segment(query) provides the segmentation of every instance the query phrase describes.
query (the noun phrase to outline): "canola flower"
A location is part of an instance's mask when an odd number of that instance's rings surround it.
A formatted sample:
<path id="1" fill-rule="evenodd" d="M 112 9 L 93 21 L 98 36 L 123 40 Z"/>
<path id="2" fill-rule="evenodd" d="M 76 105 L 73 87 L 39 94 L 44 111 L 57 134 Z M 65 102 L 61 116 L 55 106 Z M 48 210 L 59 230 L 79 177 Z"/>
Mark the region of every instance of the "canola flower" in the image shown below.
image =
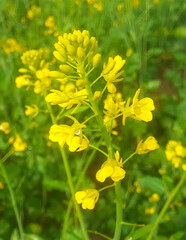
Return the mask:
<path id="1" fill-rule="evenodd" d="M 97 11 L 102 11 L 103 9 L 103 4 L 101 0 L 86 0 L 88 4 L 93 6 Z"/>
<path id="2" fill-rule="evenodd" d="M 24 52 L 21 58 L 22 63 L 25 65 L 25 68 L 21 68 L 20 67 L 19 72 L 23 74 L 23 75 L 18 76 L 15 80 L 15 81 L 17 88 L 21 88 L 22 87 L 27 86 L 26 90 L 28 90 L 32 85 L 34 88 L 34 92 L 38 94 L 39 93 L 41 93 L 50 87 L 51 83 L 51 79 L 49 76 L 49 62 L 45 62 L 48 55 L 48 50 L 44 49 L 40 49 L 38 50 L 31 50 Z"/>
<path id="3" fill-rule="evenodd" d="M 54 36 L 58 36 L 59 34 L 57 28 L 56 24 L 55 26 L 55 21 L 54 16 L 50 16 L 46 19 L 45 24 L 46 30 L 44 32 L 45 35 L 49 35 L 53 34 Z"/>
<path id="4" fill-rule="evenodd" d="M 87 138 L 82 132 L 82 128 L 84 128 L 87 126 L 79 123 L 76 119 L 71 117 L 74 121 L 74 124 L 71 126 L 63 124 L 57 125 L 55 124 L 51 126 L 49 133 L 49 139 L 54 142 L 58 142 L 61 147 L 63 147 L 65 143 L 68 145 L 69 149 L 69 151 L 73 152 L 76 151 L 81 151 L 87 148 L 89 144 L 89 140 Z"/>
<path id="5" fill-rule="evenodd" d="M 126 60 L 123 60 L 118 54 L 115 58 L 109 57 L 108 62 L 106 65 L 104 62 L 103 68 L 102 75 L 107 83 L 107 88 L 110 93 L 116 93 L 117 90 L 114 84 L 113 83 L 119 82 L 123 80 L 123 78 L 119 78 L 123 72 L 122 68 L 126 62 Z"/>
<path id="6" fill-rule="evenodd" d="M 27 116 L 31 116 L 31 118 L 35 118 L 38 114 L 39 112 L 39 108 L 36 106 L 38 105 L 32 104 L 32 107 L 27 105 L 24 106 L 26 107 L 25 114 Z"/>
<path id="7" fill-rule="evenodd" d="M 5 40 L 1 45 L 5 53 L 10 54 L 8 53 L 16 52 L 21 53 L 23 50 L 21 46 L 17 41 L 17 40 L 13 38 L 8 38 L 10 39 Z"/>
<path id="8" fill-rule="evenodd" d="M 156 149 L 159 149 L 159 146 L 156 139 L 153 137 L 151 136 L 147 138 L 146 141 L 143 142 L 143 140 L 140 141 L 137 146 L 136 150 L 136 154 L 145 154 Z"/>
<path id="9" fill-rule="evenodd" d="M 17 133 L 15 138 L 13 137 L 12 136 L 9 140 L 9 144 L 10 142 L 13 146 L 13 149 L 17 152 L 25 151 L 25 150 L 27 147 L 27 143 L 23 141 L 19 134 L 18 135 Z"/>
<path id="10" fill-rule="evenodd" d="M 152 208 L 146 208 L 145 210 L 145 214 L 149 214 L 153 215 L 155 213 L 156 209 L 155 207 L 150 207 Z"/>
<path id="11" fill-rule="evenodd" d="M 149 196 L 149 202 L 157 202 L 161 199 L 160 198 L 159 194 L 155 193 L 154 192 L 151 196 L 150 198 Z"/>
<path id="12" fill-rule="evenodd" d="M 0 125 L 0 131 L 4 132 L 5 134 L 9 134 L 11 130 L 10 131 L 10 126 L 8 122 L 1 122 Z"/>
<path id="13" fill-rule="evenodd" d="M 99 198 L 99 192 L 95 189 L 84 189 L 86 190 L 76 192 L 75 197 L 76 200 L 78 204 L 82 204 L 82 208 L 84 209 L 88 209 L 92 210 L 95 206 L 95 205 Z"/>
<path id="14" fill-rule="evenodd" d="M 139 95 L 141 90 L 139 89 L 138 89 L 135 94 L 132 104 L 130 106 L 130 97 L 128 100 L 126 104 L 122 110 L 123 114 L 123 125 L 125 125 L 125 121 L 127 117 L 130 117 L 140 121 L 150 122 L 153 118 L 153 116 L 151 112 L 155 110 L 155 108 L 154 103 L 152 99 L 147 97 L 140 100 L 138 100 Z"/>
<path id="15" fill-rule="evenodd" d="M 179 166 L 182 166 L 182 168 L 185 172 L 186 170 L 186 163 L 183 162 L 183 158 L 185 158 L 186 156 L 186 148 L 180 143 L 182 142 L 173 141 L 175 140 L 170 140 L 167 144 L 165 152 L 166 157 L 168 161 L 171 161 L 175 168 L 179 168 Z"/>
<path id="16" fill-rule="evenodd" d="M 33 20 L 34 18 L 34 17 L 38 16 L 40 12 L 40 8 L 38 6 L 34 5 L 27 11 L 27 17 L 29 20 Z"/>
<path id="17" fill-rule="evenodd" d="M 120 160 L 120 156 L 118 151 L 116 151 L 115 155 L 115 159 L 109 158 L 102 164 L 101 168 L 96 174 L 96 179 L 101 182 L 104 182 L 106 178 L 111 177 L 111 179 L 115 182 L 116 182 L 124 178 L 126 173 L 124 169 L 123 170 L 122 157 Z"/>

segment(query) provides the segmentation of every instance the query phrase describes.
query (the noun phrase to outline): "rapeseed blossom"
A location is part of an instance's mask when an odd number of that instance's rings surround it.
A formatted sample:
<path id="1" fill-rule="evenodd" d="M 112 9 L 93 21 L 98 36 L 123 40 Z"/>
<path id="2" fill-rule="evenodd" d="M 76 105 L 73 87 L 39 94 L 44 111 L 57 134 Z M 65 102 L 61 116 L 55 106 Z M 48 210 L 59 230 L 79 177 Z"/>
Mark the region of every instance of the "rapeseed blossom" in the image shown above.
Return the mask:
<path id="1" fill-rule="evenodd" d="M 115 182 L 116 182 L 124 178 L 126 173 L 124 169 L 123 168 L 122 159 L 120 159 L 119 153 L 118 150 L 115 154 L 115 159 L 111 158 L 109 158 L 102 164 L 101 168 L 96 174 L 96 179 L 101 182 L 104 182 L 106 178 L 111 177 L 111 179 Z"/>
<path id="2" fill-rule="evenodd" d="M 9 134 L 11 130 L 10 131 L 10 126 L 8 122 L 1 122 L 0 125 L 0 131 L 4 132 L 5 134 Z"/>
<path id="3" fill-rule="evenodd" d="M 47 61 L 45 60 L 48 55 L 48 50 L 44 49 L 41 49 L 37 50 L 31 50 L 24 52 L 22 56 L 21 57 L 22 62 L 25 66 L 25 68 L 21 68 L 20 67 L 19 72 L 24 74 L 19 76 L 18 76 L 15 81 L 18 88 L 20 88 L 24 86 L 28 86 L 27 89 L 28 90 L 30 86 L 34 86 L 34 92 L 37 93 L 41 93 L 50 87 L 51 82 L 51 78 L 49 76 L 49 72 L 48 68 L 49 66 L 49 62 L 45 62 Z"/>
<path id="4" fill-rule="evenodd" d="M 39 108 L 36 106 L 38 105 L 32 104 L 32 107 L 27 105 L 24 106 L 26 107 L 25 114 L 27 116 L 31 116 L 33 118 L 37 116 L 39 112 Z"/>
<path id="5" fill-rule="evenodd" d="M 103 68 L 102 75 L 107 83 L 107 88 L 110 93 L 115 93 L 117 90 L 114 84 L 112 83 L 118 82 L 123 80 L 123 78 L 119 78 L 123 72 L 123 70 L 121 70 L 124 65 L 126 61 L 127 60 L 123 60 L 118 54 L 115 58 L 109 57 L 108 62 L 106 65 L 104 62 Z"/>
<path id="6" fill-rule="evenodd" d="M 140 141 L 137 146 L 136 151 L 137 154 L 145 154 L 156 149 L 159 149 L 159 146 L 156 139 L 153 137 L 151 136 L 147 138 L 146 141 L 143 142 L 143 140 Z"/>
<path id="7" fill-rule="evenodd" d="M 11 138 L 11 141 L 10 141 L 13 145 L 13 149 L 17 152 L 19 152 L 24 151 L 27 147 L 27 143 L 23 141 L 19 134 L 18 135 L 17 133 L 15 138 Z"/>
<path id="8" fill-rule="evenodd" d="M 34 17 L 38 16 L 38 15 L 40 12 L 40 8 L 38 6 L 34 5 L 27 11 L 27 18 L 30 20 L 34 19 Z"/>
<path id="9" fill-rule="evenodd" d="M 2 45 L 1 45 L 5 53 L 10 54 L 8 53 L 16 52 L 21 53 L 23 50 L 21 46 L 17 41 L 16 39 L 10 38 L 6 40 L 5 40 Z"/>
<path id="10" fill-rule="evenodd" d="M 80 124 L 77 120 L 73 118 L 74 120 L 74 124 L 71 126 L 65 125 L 63 124 L 59 125 L 55 124 L 50 128 L 49 135 L 49 139 L 54 142 L 58 142 L 61 147 L 63 147 L 65 143 L 69 146 L 69 151 L 73 152 L 76 151 L 81 151 L 87 148 L 89 144 L 89 140 L 87 138 L 82 132 L 82 128 L 83 128 L 87 127 L 83 124 Z"/>
<path id="11" fill-rule="evenodd" d="M 95 206 L 95 205 L 99 198 L 99 192 L 95 189 L 84 189 L 86 190 L 76 192 L 75 197 L 76 200 L 78 204 L 82 204 L 82 208 L 84 209 L 88 209 L 92 210 Z"/>
<path id="12" fill-rule="evenodd" d="M 160 198 L 159 194 L 155 193 L 154 192 L 150 198 L 149 196 L 149 202 L 157 202 L 161 199 Z"/>
<path id="13" fill-rule="evenodd" d="M 167 145 L 166 148 L 165 153 L 168 161 L 171 161 L 175 168 L 177 168 L 182 164 L 182 169 L 185 171 L 186 171 L 185 163 L 181 163 L 184 161 L 181 159 L 186 157 L 186 148 L 182 146 L 181 142 L 173 141 L 175 140 L 170 140 Z"/>
<path id="14" fill-rule="evenodd" d="M 130 97 L 128 100 L 125 107 L 122 109 L 123 115 L 123 125 L 125 125 L 125 119 L 128 117 L 130 117 L 140 121 L 143 121 L 148 122 L 152 120 L 153 116 L 151 112 L 155 109 L 154 103 L 152 99 L 147 97 L 140 100 L 138 100 L 139 95 L 140 93 L 140 89 L 138 89 L 135 94 L 132 104 L 130 106 Z"/>

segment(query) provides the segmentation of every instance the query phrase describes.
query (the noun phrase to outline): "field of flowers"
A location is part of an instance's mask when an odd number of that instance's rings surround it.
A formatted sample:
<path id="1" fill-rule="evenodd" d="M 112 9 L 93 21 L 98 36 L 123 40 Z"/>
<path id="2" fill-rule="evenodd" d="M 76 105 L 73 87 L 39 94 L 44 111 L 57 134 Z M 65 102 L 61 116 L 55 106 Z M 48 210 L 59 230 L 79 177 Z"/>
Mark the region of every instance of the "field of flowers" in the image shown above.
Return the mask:
<path id="1" fill-rule="evenodd" d="M 18 0 L 0 0 L 0 165 L 0 240 L 105 240 L 186 240 L 186 68 L 185 42 L 186 36 L 186 2 L 181 0 Z"/>

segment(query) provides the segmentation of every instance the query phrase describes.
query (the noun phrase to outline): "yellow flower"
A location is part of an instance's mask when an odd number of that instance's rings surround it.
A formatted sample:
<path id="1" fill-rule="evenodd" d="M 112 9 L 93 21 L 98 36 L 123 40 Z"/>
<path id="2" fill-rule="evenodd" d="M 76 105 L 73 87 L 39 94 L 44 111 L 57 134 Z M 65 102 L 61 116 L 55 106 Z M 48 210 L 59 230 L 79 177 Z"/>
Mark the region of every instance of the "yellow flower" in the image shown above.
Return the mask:
<path id="1" fill-rule="evenodd" d="M 107 88 L 109 92 L 114 93 L 116 92 L 115 85 L 114 87 L 113 82 L 117 82 L 122 81 L 122 78 L 119 78 L 123 72 L 124 71 L 120 71 L 124 65 L 126 61 L 127 60 L 123 60 L 118 54 L 115 58 L 109 57 L 108 62 L 106 65 L 104 62 L 103 68 L 102 75 L 107 83 Z"/>
<path id="2" fill-rule="evenodd" d="M 30 20 L 31 20 L 40 13 L 40 8 L 38 6 L 34 5 L 31 7 L 32 8 L 28 10 L 27 14 L 27 18 Z"/>
<path id="3" fill-rule="evenodd" d="M 86 190 L 76 192 L 75 197 L 76 200 L 78 204 L 82 204 L 82 208 L 84 209 L 88 209 L 92 210 L 95 206 L 95 205 L 99 198 L 99 192 L 95 189 L 84 189 Z"/>
<path id="4" fill-rule="evenodd" d="M 16 39 L 10 38 L 11 39 L 7 39 L 2 45 L 4 52 L 8 54 L 14 52 L 16 52 L 21 53 L 22 51 L 21 45 L 17 43 Z"/>
<path id="5" fill-rule="evenodd" d="M 185 172 L 186 170 L 186 164 L 182 164 L 182 168 Z"/>
<path id="6" fill-rule="evenodd" d="M 154 214 L 155 212 L 155 207 L 150 207 L 152 208 L 146 208 L 145 210 L 145 214 Z"/>
<path id="7" fill-rule="evenodd" d="M 122 12 L 120 11 L 122 10 L 124 5 L 122 4 L 124 3 L 121 3 L 117 5 L 117 8 L 118 12 Z"/>
<path id="8" fill-rule="evenodd" d="M 0 189 L 3 189 L 4 187 L 4 185 L 2 181 L 0 181 Z"/>
<path id="9" fill-rule="evenodd" d="M 101 182 L 104 182 L 106 178 L 111 177 L 111 179 L 115 182 L 116 182 L 124 178 L 126 173 L 124 169 L 123 170 L 122 158 L 121 160 L 119 154 L 118 150 L 115 154 L 115 159 L 109 158 L 102 164 L 101 168 L 96 174 L 96 179 Z"/>
<path id="10" fill-rule="evenodd" d="M 182 146 L 181 142 L 173 141 L 175 140 L 170 140 L 167 145 L 166 147 L 165 154 L 168 161 L 171 161 L 175 168 L 178 168 L 180 166 L 182 162 L 182 158 L 186 157 L 186 148 Z M 184 169 L 183 164 L 182 167 L 183 171 Z"/>
<path id="11" fill-rule="evenodd" d="M 133 97 L 133 102 L 132 107 L 133 111 L 132 111 L 134 115 L 133 118 L 147 122 L 152 120 L 153 117 L 151 111 L 153 111 L 155 109 L 153 101 L 151 98 L 144 98 L 140 100 L 138 100 L 138 97 L 140 93 L 140 89 L 138 89 L 135 94 L 134 99 Z"/>
<path id="12" fill-rule="evenodd" d="M 138 89 L 135 94 L 134 99 L 133 97 L 133 102 L 131 106 L 129 106 L 130 104 L 130 97 L 128 100 L 125 107 L 122 109 L 123 113 L 123 125 L 125 125 L 125 119 L 128 117 L 130 117 L 140 121 L 143 121 L 148 122 L 152 120 L 153 116 L 151 112 L 152 111 L 155 109 L 153 100 L 150 98 L 144 98 L 140 100 L 138 100 L 138 97 L 140 93 L 140 89 Z"/>
<path id="13" fill-rule="evenodd" d="M 21 75 L 23 76 L 19 76 L 15 79 L 16 87 L 19 88 L 20 88 L 24 86 L 28 86 L 31 85 L 30 78 L 29 80 L 30 76 L 28 75 Z"/>
<path id="14" fill-rule="evenodd" d="M 160 198 L 159 194 L 155 193 L 154 192 L 150 198 L 149 197 L 149 202 L 157 202 L 161 199 Z"/>
<path id="15" fill-rule="evenodd" d="M 20 151 L 24 151 L 27 147 L 27 146 L 26 142 L 23 142 L 23 141 L 19 135 L 17 134 L 15 139 L 13 143 L 13 146 L 14 150 L 19 152 Z"/>
<path id="16" fill-rule="evenodd" d="M 49 93 L 46 97 L 45 99 L 48 103 L 49 101 L 51 105 L 59 105 L 60 107 L 64 107 L 67 109 L 69 109 L 73 107 L 73 105 L 77 105 L 77 107 L 76 109 L 87 100 L 87 93 L 86 89 L 79 90 L 79 91 L 74 88 L 68 88 L 68 84 L 62 93 L 62 91 L 55 90 L 51 90 L 52 93 Z"/>
<path id="17" fill-rule="evenodd" d="M 159 5 L 160 4 L 159 0 L 155 0 L 152 2 L 156 5 Z"/>
<path id="18" fill-rule="evenodd" d="M 4 132 L 6 134 L 10 133 L 11 130 L 10 129 L 9 123 L 7 122 L 4 122 L 0 123 L 0 131 Z"/>
<path id="19" fill-rule="evenodd" d="M 143 140 L 140 141 L 137 146 L 136 151 L 137 154 L 145 154 L 156 149 L 159 149 L 159 146 L 155 138 L 151 136 L 147 138 L 145 142 L 143 142 Z"/>
<path id="20" fill-rule="evenodd" d="M 132 48 L 128 48 L 126 54 L 127 57 L 131 56 L 133 53 L 133 49 Z"/>
<path id="21" fill-rule="evenodd" d="M 26 105 L 24 106 L 26 107 L 25 114 L 26 116 L 33 115 L 31 117 L 33 118 L 37 116 L 39 112 L 39 108 L 34 104 L 32 104 L 33 107 Z"/>
<path id="22" fill-rule="evenodd" d="M 81 151 L 87 148 L 89 144 L 89 140 L 87 139 L 85 135 L 82 134 L 82 128 L 87 127 L 83 124 L 81 124 L 75 119 L 74 118 L 75 123 L 71 126 L 65 125 L 64 124 L 58 125 L 53 125 L 50 129 L 49 134 L 49 139 L 54 142 L 58 142 L 61 147 L 63 147 L 65 143 L 69 146 L 69 150 L 72 152 L 77 151 Z"/>
<path id="23" fill-rule="evenodd" d="M 138 0 L 132 0 L 132 7 L 134 8 L 138 8 L 140 4 L 140 1 Z"/>

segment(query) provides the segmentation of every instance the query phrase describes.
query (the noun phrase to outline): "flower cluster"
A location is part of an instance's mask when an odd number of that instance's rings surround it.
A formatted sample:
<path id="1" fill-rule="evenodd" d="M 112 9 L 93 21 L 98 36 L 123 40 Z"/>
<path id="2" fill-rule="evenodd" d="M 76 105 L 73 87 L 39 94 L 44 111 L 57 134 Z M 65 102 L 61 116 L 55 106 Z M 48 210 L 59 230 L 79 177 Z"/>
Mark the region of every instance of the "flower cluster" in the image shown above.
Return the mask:
<path id="1" fill-rule="evenodd" d="M 182 146 L 181 142 L 173 141 L 175 140 L 170 140 L 167 144 L 165 152 L 166 156 L 168 161 L 171 161 L 175 168 L 179 168 L 179 166 L 182 166 L 182 168 L 185 172 L 186 170 L 186 163 L 183 163 L 183 158 L 185 158 L 186 156 L 186 148 L 183 146 Z"/>
<path id="2" fill-rule="evenodd" d="M 20 53 L 24 50 L 23 49 L 19 43 L 18 43 L 16 39 L 10 38 L 6 40 L 1 44 L 1 45 L 5 53 L 10 54 L 8 53 L 16 52 Z"/>
<path id="3" fill-rule="evenodd" d="M 38 16 L 40 12 L 40 8 L 38 6 L 34 5 L 28 10 L 27 14 L 27 18 L 30 20 L 33 20 L 34 18 L 34 17 Z"/>
<path id="4" fill-rule="evenodd" d="M 15 151 L 17 152 L 24 151 L 27 147 L 26 141 L 25 143 L 21 138 L 19 134 L 18 135 L 17 133 L 15 138 L 12 136 L 11 138 L 10 136 L 8 142 L 13 145 L 14 152 Z M 1 123 L 0 124 L 0 131 L 4 132 L 5 134 L 9 134 L 11 131 L 10 126 L 8 122 L 3 122 Z"/>
<path id="5" fill-rule="evenodd" d="M 152 112 L 155 108 L 152 98 L 143 98 L 139 100 L 140 89 L 137 90 L 132 101 L 129 99 L 125 101 L 121 93 L 117 91 L 116 83 L 122 81 L 123 67 L 127 61 L 120 56 L 109 57 L 108 62 L 104 64 L 99 76 L 95 79 L 89 80 L 93 77 L 92 71 L 101 64 L 101 54 L 97 53 L 98 45 L 96 37 L 90 37 L 89 32 L 85 30 L 81 31 L 75 30 L 71 33 L 66 33 L 58 37 L 58 41 L 54 45 L 55 49 L 53 54 L 57 61 L 55 65 L 58 65 L 58 69 L 49 69 L 49 63 L 45 61 L 45 50 L 32 50 L 25 52 L 21 58 L 22 62 L 26 67 L 18 70 L 23 74 L 16 79 L 16 83 L 17 87 L 27 86 L 28 89 L 33 84 L 35 93 L 42 93 L 46 102 L 50 113 L 51 105 L 57 105 L 55 109 L 59 109 L 57 116 L 53 116 L 53 124 L 50 128 L 49 133 L 49 139 L 53 142 L 57 142 L 62 149 L 66 144 L 70 152 L 79 152 L 91 147 L 101 151 L 107 158 L 102 164 L 96 174 L 97 181 L 104 183 L 108 177 L 114 182 L 121 181 L 125 176 L 126 172 L 123 167 L 126 161 L 135 154 L 145 154 L 160 147 L 154 137 L 150 137 L 144 142 L 141 140 L 137 146 L 136 150 L 133 154 L 123 161 L 118 151 L 114 152 L 111 145 L 107 153 L 93 146 L 88 138 L 92 129 L 88 126 L 87 122 L 92 121 L 92 126 L 97 125 L 91 119 L 96 118 L 98 127 L 103 133 L 103 139 L 107 134 L 110 139 L 110 133 L 117 135 L 117 131 L 113 130 L 117 125 L 116 118 L 123 117 L 123 126 L 127 117 L 142 121 L 148 122 L 152 120 Z M 99 197 L 99 193 L 102 189 L 98 190 L 94 189 L 87 189 L 76 192 L 75 197 L 78 204 L 82 204 L 82 209 L 93 209 Z M 91 110 L 91 115 L 86 117 L 84 121 L 80 121 L 73 116 L 83 104 L 86 108 Z M 30 106 L 26 106 L 25 114 L 34 117 L 38 114 L 39 110 L 37 106 L 33 104 Z M 99 107 L 99 102 L 105 94 L 105 90 L 107 93 L 104 103 L 103 117 Z M 53 19 L 49 18 L 45 24 L 50 28 L 54 25 Z M 103 87 L 100 83 L 98 88 L 95 87 L 96 83 L 102 79 Z M 70 126 L 66 118 L 74 121 Z M 51 79 L 53 80 L 53 86 L 50 85 Z M 87 135 L 84 134 L 87 129 Z"/>
<path id="6" fill-rule="evenodd" d="M 101 0 L 86 0 L 88 4 L 93 6 L 97 11 L 102 11 L 103 9 L 103 4 Z"/>
<path id="7" fill-rule="evenodd" d="M 45 62 L 47 61 L 45 60 L 48 55 L 48 50 L 42 49 L 38 49 L 40 50 L 31 50 L 24 52 L 22 56 L 21 57 L 22 62 L 25 66 L 25 68 L 21 68 L 20 67 L 19 72 L 23 74 L 23 75 L 18 76 L 15 81 L 16 83 L 17 88 L 20 88 L 26 85 L 28 90 L 30 86 L 34 86 L 34 92 L 37 93 L 43 93 L 43 91 L 50 87 L 51 81 L 49 77 L 49 72 L 48 68 L 49 66 L 49 62 Z"/>
<path id="8" fill-rule="evenodd" d="M 46 35 L 50 35 L 54 34 L 52 35 L 57 36 L 59 35 L 57 28 L 57 26 L 55 24 L 55 20 L 53 16 L 50 16 L 46 19 L 45 24 L 46 29 L 44 33 Z"/>

